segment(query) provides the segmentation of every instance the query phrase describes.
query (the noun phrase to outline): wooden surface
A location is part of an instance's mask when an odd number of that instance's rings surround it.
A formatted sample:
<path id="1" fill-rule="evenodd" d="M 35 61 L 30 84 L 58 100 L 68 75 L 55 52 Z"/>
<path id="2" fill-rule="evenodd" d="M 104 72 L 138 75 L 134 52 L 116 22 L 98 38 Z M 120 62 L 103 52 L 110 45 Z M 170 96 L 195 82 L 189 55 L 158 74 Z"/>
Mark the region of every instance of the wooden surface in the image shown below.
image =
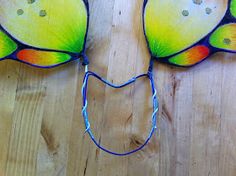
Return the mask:
<path id="1" fill-rule="evenodd" d="M 47 70 L 37 69 L 11 61 L 0 62 L 0 170 L 0 176 L 156 176 L 236 176 L 236 101 L 235 97 L 236 77 L 236 56 L 221 53 L 214 56 L 210 59 L 191 69 L 183 69 L 170 67 L 159 63 L 155 63 L 155 81 L 158 88 L 158 95 L 160 99 L 159 132 L 144 150 L 131 156 L 118 158 L 99 151 L 91 142 L 87 135 L 84 135 L 84 127 L 81 115 L 81 99 L 80 90 L 83 77 L 84 69 L 78 61 L 53 69 Z M 141 19 L 142 0 L 90 0 L 91 17 L 87 52 L 91 60 L 90 69 L 97 72 L 115 83 L 122 83 L 137 74 L 145 72 L 148 66 L 149 56 L 143 34 Z M 141 81 L 121 91 L 115 91 L 91 79 L 89 90 L 89 114 L 94 132 L 103 145 L 113 150 L 123 152 L 138 146 L 145 138 L 150 127 L 151 106 L 148 81 Z"/>

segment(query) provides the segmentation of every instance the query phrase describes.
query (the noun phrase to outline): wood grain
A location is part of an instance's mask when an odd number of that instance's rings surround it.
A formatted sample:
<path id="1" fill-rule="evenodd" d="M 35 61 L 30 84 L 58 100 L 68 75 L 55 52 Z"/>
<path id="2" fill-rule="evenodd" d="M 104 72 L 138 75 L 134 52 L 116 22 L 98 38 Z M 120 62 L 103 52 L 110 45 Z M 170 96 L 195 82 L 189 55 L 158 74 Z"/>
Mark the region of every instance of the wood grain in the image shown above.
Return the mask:
<path id="1" fill-rule="evenodd" d="M 1 61 L 0 67 L 0 176 L 126 176 L 217 176 L 236 176 L 236 100 L 234 100 L 236 83 L 236 68 L 235 55 L 220 53 L 193 68 L 185 69 L 170 67 L 156 62 L 154 72 L 160 102 L 159 125 L 159 131 L 145 149 L 140 152 L 128 157 L 114 157 L 98 150 L 84 133 L 84 127 L 81 115 L 81 97 L 80 92 L 84 71 L 79 61 L 73 62 L 57 68 L 48 70 L 36 69 L 29 66 L 11 61 Z M 115 83 L 121 83 L 138 74 L 145 72 L 148 66 L 150 56 L 148 53 L 143 33 L 141 15 L 143 0 L 90 0 L 90 26 L 87 47 L 87 53 L 91 62 L 89 68 Z M 122 152 L 130 150 L 142 143 L 147 135 L 150 128 L 151 103 L 150 98 L 150 90 L 148 81 L 143 80 L 123 90 L 117 91 L 103 85 L 92 78 L 89 88 L 89 112 L 92 128 L 101 144 L 117 152 Z"/>

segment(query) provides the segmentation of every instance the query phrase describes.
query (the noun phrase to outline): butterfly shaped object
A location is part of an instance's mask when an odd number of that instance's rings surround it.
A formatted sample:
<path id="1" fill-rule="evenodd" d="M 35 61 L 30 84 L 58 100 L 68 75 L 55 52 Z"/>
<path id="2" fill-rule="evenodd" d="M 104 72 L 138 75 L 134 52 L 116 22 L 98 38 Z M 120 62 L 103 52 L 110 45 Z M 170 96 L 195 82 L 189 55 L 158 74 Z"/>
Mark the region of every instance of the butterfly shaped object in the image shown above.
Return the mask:
<path id="1" fill-rule="evenodd" d="M 44 0 L 0 0 L 0 60 L 8 58 L 23 62 L 38 67 L 53 67 L 76 59 L 84 55 L 88 25 L 89 13 L 87 0 L 52 0 L 48 1 Z M 143 17 L 145 34 L 150 52 L 152 56 L 160 61 L 180 66 L 191 66 L 202 61 L 214 53 L 219 51 L 236 52 L 236 0 L 145 0 L 144 3 Z"/>
<path id="2" fill-rule="evenodd" d="M 185 67 L 194 65 L 204 60 L 216 52 L 227 52 L 236 53 L 236 0 L 157 0 L 145 0 L 144 5 L 143 13 L 144 29 L 150 52 L 154 58 L 162 62 L 179 66 L 185 66 Z"/>
<path id="3" fill-rule="evenodd" d="M 84 0 L 49 0 L 51 1 L 43 0 L 0 0 L 0 60 L 6 59 L 8 58 L 23 62 L 38 67 L 52 67 L 77 59 L 84 53 L 88 24 L 88 3 Z"/>

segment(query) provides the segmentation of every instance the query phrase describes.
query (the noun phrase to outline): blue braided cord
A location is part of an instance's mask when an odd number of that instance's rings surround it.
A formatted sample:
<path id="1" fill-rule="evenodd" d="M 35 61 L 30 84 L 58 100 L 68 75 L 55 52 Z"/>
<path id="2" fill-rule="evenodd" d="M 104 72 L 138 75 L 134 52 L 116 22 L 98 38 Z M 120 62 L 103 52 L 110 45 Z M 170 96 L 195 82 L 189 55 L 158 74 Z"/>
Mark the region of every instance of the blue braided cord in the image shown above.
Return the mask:
<path id="1" fill-rule="evenodd" d="M 84 77 L 82 89 L 83 104 L 82 113 L 84 120 L 85 126 L 86 128 L 85 133 L 88 133 L 90 137 L 96 146 L 100 149 L 110 154 L 118 156 L 125 156 L 130 155 L 139 151 L 143 149 L 148 143 L 152 137 L 154 133 L 157 128 L 157 114 L 159 109 L 159 105 L 157 97 L 157 93 L 154 82 L 153 77 L 152 70 L 151 70 L 146 74 L 142 74 L 138 76 L 131 79 L 125 83 L 120 85 L 116 85 L 109 82 L 101 77 L 95 73 L 87 70 Z M 88 81 L 90 76 L 92 76 L 96 78 L 105 84 L 111 87 L 119 89 L 129 85 L 133 83 L 138 79 L 143 77 L 147 77 L 150 81 L 153 96 L 152 97 L 153 106 L 152 121 L 152 127 L 148 136 L 143 145 L 142 145 L 136 149 L 129 152 L 123 153 L 119 153 L 113 152 L 101 146 L 96 140 L 91 130 L 87 110 L 88 106 L 87 95 Z"/>

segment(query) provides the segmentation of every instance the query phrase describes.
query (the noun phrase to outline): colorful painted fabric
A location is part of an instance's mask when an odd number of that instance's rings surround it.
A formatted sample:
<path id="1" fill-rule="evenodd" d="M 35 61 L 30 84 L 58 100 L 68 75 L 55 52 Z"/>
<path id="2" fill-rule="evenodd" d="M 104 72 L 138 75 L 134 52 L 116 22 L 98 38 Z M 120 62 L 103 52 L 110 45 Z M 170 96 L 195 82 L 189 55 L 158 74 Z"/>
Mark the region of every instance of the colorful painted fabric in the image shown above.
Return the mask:
<path id="1" fill-rule="evenodd" d="M 192 66 L 202 61 L 217 52 L 222 52 L 220 51 L 236 53 L 236 0 L 213 0 L 209 1 L 203 0 L 180 0 L 176 1 L 170 0 L 145 0 L 143 13 L 144 29 L 150 52 L 158 61 L 179 66 Z"/>
<path id="2" fill-rule="evenodd" d="M 58 0 L 45 1 L 27 0 L 2 0 L 0 8 L 0 59 L 12 59 L 24 62 L 31 65 L 41 67 L 53 67 L 78 58 L 84 55 L 88 23 L 88 5 L 87 1 L 79 0 L 70 0 L 66 1 Z M 179 0 L 177 3 L 172 0 L 145 0 L 143 14 L 144 28 L 146 37 L 150 51 L 153 57 L 162 62 L 182 66 L 192 66 L 202 61 L 217 52 L 223 51 L 228 52 L 236 52 L 236 0 L 214 0 L 210 1 L 196 0 Z M 65 8 L 70 10 L 62 14 Z"/>
<path id="3" fill-rule="evenodd" d="M 26 63 L 38 67 L 53 67 L 77 59 L 83 55 L 85 51 L 85 47 L 88 24 L 88 5 L 87 1 L 79 0 L 52 0 L 48 1 L 44 0 L 1 0 L 0 11 L 0 59 L 12 59 Z M 65 9 L 70 9 L 65 11 Z"/>

